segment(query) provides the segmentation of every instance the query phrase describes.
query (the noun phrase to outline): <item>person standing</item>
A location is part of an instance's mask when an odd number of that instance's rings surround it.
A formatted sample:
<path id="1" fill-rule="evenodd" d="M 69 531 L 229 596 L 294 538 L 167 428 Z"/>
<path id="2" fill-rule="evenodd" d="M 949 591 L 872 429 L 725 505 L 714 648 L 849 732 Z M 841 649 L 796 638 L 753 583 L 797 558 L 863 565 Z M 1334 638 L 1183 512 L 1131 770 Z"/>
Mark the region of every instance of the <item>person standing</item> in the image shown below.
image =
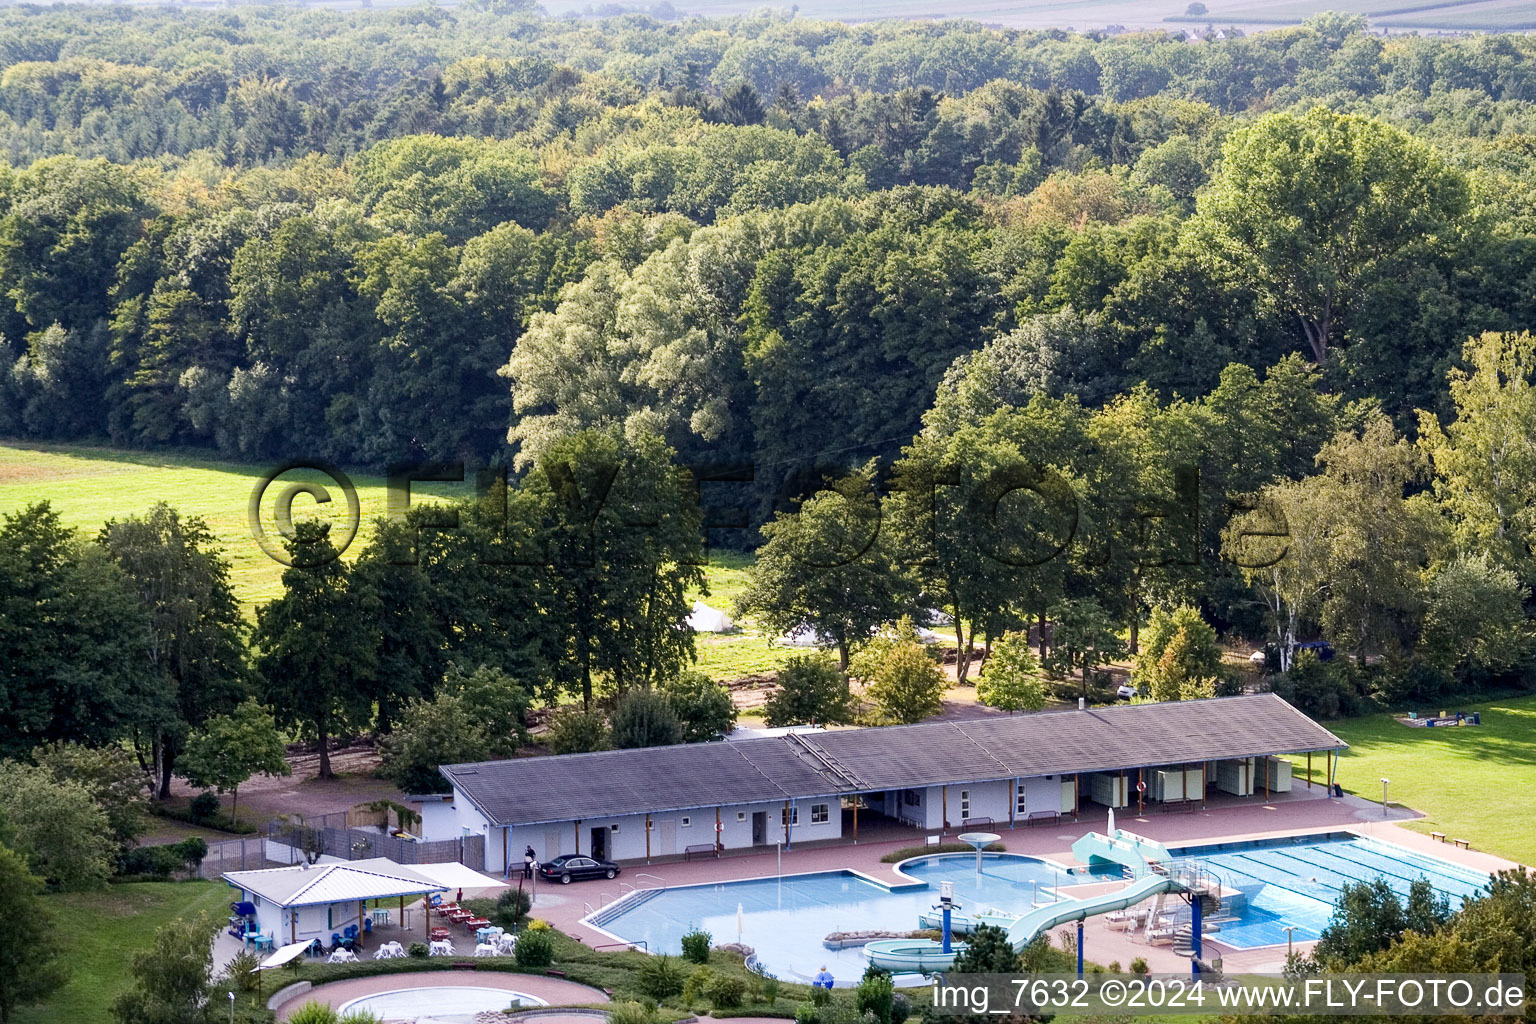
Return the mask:
<path id="1" fill-rule="evenodd" d="M 814 986 L 823 988 L 829 991 L 834 987 L 834 980 L 832 975 L 824 964 L 815 976 L 813 982 Z"/>
<path id="2" fill-rule="evenodd" d="M 530 844 L 525 848 L 524 861 L 524 879 L 532 879 L 534 875 L 534 870 L 536 862 L 536 856 L 534 850 Z"/>

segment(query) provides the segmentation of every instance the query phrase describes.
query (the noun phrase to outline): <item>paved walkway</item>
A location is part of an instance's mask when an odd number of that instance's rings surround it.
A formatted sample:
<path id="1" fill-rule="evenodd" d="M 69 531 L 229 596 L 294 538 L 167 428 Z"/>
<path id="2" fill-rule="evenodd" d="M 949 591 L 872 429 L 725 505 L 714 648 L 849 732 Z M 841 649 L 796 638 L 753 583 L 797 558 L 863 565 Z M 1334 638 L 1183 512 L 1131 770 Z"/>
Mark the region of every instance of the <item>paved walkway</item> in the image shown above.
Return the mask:
<path id="1" fill-rule="evenodd" d="M 277 1011 L 277 1021 L 284 1021 L 301 1006 L 310 1001 L 320 1002 L 336 1008 L 351 1000 L 377 993 L 403 989 L 454 986 L 469 986 L 523 992 L 545 1000 L 551 1005 L 605 1003 L 609 999 L 601 990 L 559 979 L 509 972 L 444 970 L 380 975 L 324 984 L 285 1002 Z"/>
<path id="2" fill-rule="evenodd" d="M 1245 798 L 1222 795 L 1212 797 L 1203 811 L 1136 814 L 1134 806 L 1117 812 L 1116 825 L 1171 846 L 1333 831 L 1350 831 L 1392 842 L 1488 872 L 1514 866 L 1501 858 L 1436 842 L 1426 836 L 1398 826 L 1397 822 L 1418 817 L 1417 813 L 1393 806 L 1384 818 L 1381 805 L 1352 796 L 1329 800 L 1320 784 L 1309 790 L 1300 779 L 1291 793 Z M 924 831 L 892 828 L 887 820 L 878 819 L 878 841 L 823 843 L 779 853 L 771 852 L 662 863 L 627 865 L 618 879 L 561 885 L 536 884 L 533 913 L 593 947 L 614 944 L 614 937 L 580 923 L 583 917 L 635 887 L 670 886 L 851 868 L 888 882 L 901 881 L 893 865 L 881 863 L 881 855 L 903 846 L 922 845 Z M 1107 814 L 1094 804 L 1079 819 L 1010 829 L 1005 822 L 988 829 L 1000 834 L 1009 852 L 1037 856 L 1072 865 L 1071 844 L 1087 832 L 1106 829 Z M 1186 971 L 1189 963 L 1166 947 L 1146 945 L 1107 927 L 1103 919 L 1089 919 L 1084 940 L 1089 959 L 1105 964 L 1117 960 L 1125 967 L 1135 957 L 1145 958 L 1154 971 Z M 1241 950 L 1225 949 L 1214 935 L 1205 940 L 1223 960 L 1226 970 L 1278 970 L 1286 957 L 1283 946 Z M 1311 947 L 1309 943 L 1296 943 L 1298 952 Z"/>

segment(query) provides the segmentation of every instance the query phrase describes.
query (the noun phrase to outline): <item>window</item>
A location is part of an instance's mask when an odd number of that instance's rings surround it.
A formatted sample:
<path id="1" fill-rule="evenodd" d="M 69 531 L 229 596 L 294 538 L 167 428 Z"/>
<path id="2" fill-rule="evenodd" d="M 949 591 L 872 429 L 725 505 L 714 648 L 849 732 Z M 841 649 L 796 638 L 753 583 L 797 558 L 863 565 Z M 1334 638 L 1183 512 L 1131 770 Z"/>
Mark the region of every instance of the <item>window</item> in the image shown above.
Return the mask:
<path id="1" fill-rule="evenodd" d="M 1017 788 L 1016 793 L 1016 814 L 1027 814 L 1026 801 L 1026 790 L 1024 780 L 1018 780 L 1016 784 Z"/>
<path id="2" fill-rule="evenodd" d="M 798 807 L 795 806 L 787 809 L 781 809 L 781 824 L 785 825 L 794 826 L 798 826 Z"/>
<path id="3" fill-rule="evenodd" d="M 691 816 L 682 816 L 680 819 L 680 827 L 691 827 Z"/>
<path id="4" fill-rule="evenodd" d="M 618 833 L 620 830 L 620 826 L 617 824 L 613 824 L 609 827 L 612 833 Z"/>
<path id="5" fill-rule="evenodd" d="M 962 821 L 967 820 L 971 817 L 970 810 L 970 794 L 968 790 L 962 790 L 959 795 L 960 799 L 959 806 L 959 812 Z"/>
<path id="6" fill-rule="evenodd" d="M 829 805 L 824 803 L 822 804 L 813 804 L 811 807 L 811 824 L 825 823 L 829 821 Z"/>
<path id="7" fill-rule="evenodd" d="M 736 815 L 736 820 L 739 822 L 744 822 L 746 819 L 746 812 L 738 811 Z"/>

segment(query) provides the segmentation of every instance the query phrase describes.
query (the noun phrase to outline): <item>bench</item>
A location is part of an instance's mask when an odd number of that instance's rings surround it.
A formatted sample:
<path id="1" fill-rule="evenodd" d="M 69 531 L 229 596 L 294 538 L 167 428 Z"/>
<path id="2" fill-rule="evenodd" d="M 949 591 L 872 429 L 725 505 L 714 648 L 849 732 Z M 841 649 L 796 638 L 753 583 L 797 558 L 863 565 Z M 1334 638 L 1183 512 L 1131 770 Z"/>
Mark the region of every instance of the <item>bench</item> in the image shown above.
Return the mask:
<path id="1" fill-rule="evenodd" d="M 1197 808 L 1196 802 L 1188 799 L 1180 799 L 1176 800 L 1168 800 L 1162 801 L 1162 809 L 1165 813 L 1175 811 L 1194 812 Z"/>
<path id="2" fill-rule="evenodd" d="M 719 850 L 717 844 L 699 844 L 689 845 L 685 847 L 685 860 L 691 860 L 692 856 L 707 854 L 718 858 L 719 854 Z"/>
<path id="3" fill-rule="evenodd" d="M 1038 811 L 1027 812 L 1025 820 L 1027 825 L 1032 826 L 1038 822 L 1058 822 L 1060 819 L 1060 812 L 1051 810 L 1036 810 Z"/>
<path id="4" fill-rule="evenodd" d="M 450 970 L 477 970 L 478 964 L 472 961 L 454 961 L 448 965 Z"/>
<path id="5" fill-rule="evenodd" d="M 960 827 L 964 829 L 970 829 L 984 826 L 989 827 L 995 823 L 991 817 L 976 817 L 964 819 L 961 823 Z"/>
<path id="6" fill-rule="evenodd" d="M 547 969 L 543 972 L 546 976 L 560 978 L 566 978 L 567 976 L 566 972 L 562 970 L 552 969 Z"/>
<path id="7" fill-rule="evenodd" d="M 1443 843 L 1447 841 L 1445 832 L 1431 832 L 1430 835 L 1433 840 Z"/>
<path id="8" fill-rule="evenodd" d="M 1451 841 L 1458 847 L 1465 849 L 1470 849 L 1470 842 L 1465 839 L 1455 839 Z"/>

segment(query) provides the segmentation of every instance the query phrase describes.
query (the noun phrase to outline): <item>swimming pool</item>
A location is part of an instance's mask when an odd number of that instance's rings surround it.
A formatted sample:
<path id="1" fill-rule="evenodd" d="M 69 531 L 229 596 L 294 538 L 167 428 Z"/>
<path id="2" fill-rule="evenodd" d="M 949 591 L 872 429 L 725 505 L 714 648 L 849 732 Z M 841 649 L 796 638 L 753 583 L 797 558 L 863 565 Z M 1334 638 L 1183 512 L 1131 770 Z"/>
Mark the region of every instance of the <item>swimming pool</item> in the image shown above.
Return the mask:
<path id="1" fill-rule="evenodd" d="M 517 1006 L 540 1007 L 549 1005 L 543 999 L 524 993 L 502 989 L 468 986 L 442 986 L 394 990 L 367 995 L 347 1002 L 338 1009 L 341 1014 L 356 1010 L 370 1011 L 385 1021 L 410 1020 L 429 1014 L 450 1015 L 497 1011 Z"/>
<path id="2" fill-rule="evenodd" d="M 936 902 L 939 881 L 953 881 L 957 895 L 966 907 L 992 906 L 1019 913 L 1059 897 L 1055 891 L 1103 877 L 1037 858 L 1011 854 L 984 854 L 979 873 L 971 853 L 920 857 L 901 866 L 914 882 L 888 886 L 852 871 L 831 871 L 645 891 L 590 916 L 587 921 L 625 941 L 642 942 L 652 952 L 679 953 L 682 935 L 698 927 L 711 933 L 716 943 L 737 941 L 738 906 L 741 920 L 740 941 L 753 948 L 765 969 L 788 980 L 808 980 L 825 964 L 840 984 L 857 982 L 866 964 L 861 949 L 828 950 L 822 942 L 830 932 L 870 930 L 909 931 L 918 928 L 917 916 Z M 1219 876 L 1224 887 L 1242 892 L 1243 898 L 1216 916 L 1210 939 L 1238 949 L 1286 942 L 1283 925 L 1295 925 L 1297 942 L 1317 938 L 1330 917 L 1337 895 L 1345 882 L 1383 877 L 1402 894 L 1414 878 L 1425 876 L 1456 905 L 1485 884 L 1488 876 L 1432 857 L 1346 833 L 1178 848 L 1170 852 Z"/>

